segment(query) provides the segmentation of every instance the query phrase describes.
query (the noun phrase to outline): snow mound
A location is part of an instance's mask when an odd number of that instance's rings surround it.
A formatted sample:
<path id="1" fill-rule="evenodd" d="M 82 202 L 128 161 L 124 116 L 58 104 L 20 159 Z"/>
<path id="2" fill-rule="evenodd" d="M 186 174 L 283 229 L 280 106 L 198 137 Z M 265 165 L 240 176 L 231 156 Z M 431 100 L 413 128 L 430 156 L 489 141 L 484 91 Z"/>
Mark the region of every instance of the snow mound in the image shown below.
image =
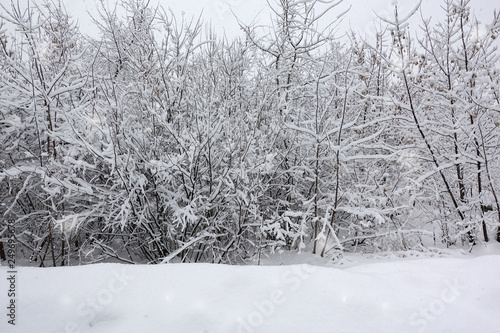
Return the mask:
<path id="1" fill-rule="evenodd" d="M 406 261 L 402 260 L 360 265 L 343 269 L 310 265 L 270 266 L 232 266 L 201 264 L 133 265 L 108 264 L 44 269 L 19 267 L 17 275 L 18 309 L 15 326 L 9 325 L 3 314 L 0 332 L 91 332 L 98 333 L 121 332 L 198 332 L 202 333 L 251 332 L 399 332 L 493 332 L 498 328 L 500 259 L 498 254 L 466 259 L 435 258 Z M 0 285 L 4 291 L 8 289 L 6 279 L 2 277 Z M 7 267 L 0 267 L 3 276 L 7 276 Z"/>

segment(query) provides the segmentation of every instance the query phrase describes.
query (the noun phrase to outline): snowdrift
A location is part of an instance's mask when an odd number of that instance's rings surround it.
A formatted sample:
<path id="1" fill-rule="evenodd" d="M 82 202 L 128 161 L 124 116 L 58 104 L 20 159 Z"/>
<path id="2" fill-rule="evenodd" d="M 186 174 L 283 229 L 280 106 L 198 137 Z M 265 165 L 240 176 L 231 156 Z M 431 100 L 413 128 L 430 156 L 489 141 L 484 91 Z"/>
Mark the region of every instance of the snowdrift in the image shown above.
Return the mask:
<path id="1" fill-rule="evenodd" d="M 309 265 L 269 266 L 232 266 L 201 264 L 171 264 L 154 266 L 109 264 L 44 269 L 23 267 L 17 269 L 17 307 L 16 326 L 9 325 L 4 313 L 0 331 L 29 333 L 52 332 L 91 332 L 98 333 L 121 332 L 217 333 L 236 332 L 288 332 L 499 332 L 498 315 L 500 311 L 500 255 L 489 255 L 475 258 L 461 259 L 444 258 L 390 261 L 345 268 Z M 1 291 L 5 301 L 8 280 L 1 278 Z M 7 276 L 7 267 L 0 267 L 3 276 Z"/>

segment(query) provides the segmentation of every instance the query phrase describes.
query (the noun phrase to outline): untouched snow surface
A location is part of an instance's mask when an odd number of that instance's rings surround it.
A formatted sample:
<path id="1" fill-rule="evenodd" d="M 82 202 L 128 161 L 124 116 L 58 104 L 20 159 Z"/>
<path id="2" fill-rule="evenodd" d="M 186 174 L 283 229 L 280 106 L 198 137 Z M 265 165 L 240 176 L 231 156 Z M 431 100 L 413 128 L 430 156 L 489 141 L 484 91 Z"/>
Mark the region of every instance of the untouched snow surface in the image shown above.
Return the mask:
<path id="1" fill-rule="evenodd" d="M 150 332 L 187 333 L 266 332 L 273 333 L 324 332 L 500 332 L 499 316 L 500 310 L 500 255 L 484 255 L 474 257 L 391 260 L 353 265 L 323 267 L 315 265 L 247 266 L 232 266 L 201 264 L 172 264 L 151 266 L 141 265 L 101 264 L 85 266 L 41 269 L 24 267 L 17 267 L 17 307 L 16 326 L 8 325 L 6 315 L 7 267 L 0 267 L 3 311 L 0 332 L 44 333 L 49 332 Z"/>

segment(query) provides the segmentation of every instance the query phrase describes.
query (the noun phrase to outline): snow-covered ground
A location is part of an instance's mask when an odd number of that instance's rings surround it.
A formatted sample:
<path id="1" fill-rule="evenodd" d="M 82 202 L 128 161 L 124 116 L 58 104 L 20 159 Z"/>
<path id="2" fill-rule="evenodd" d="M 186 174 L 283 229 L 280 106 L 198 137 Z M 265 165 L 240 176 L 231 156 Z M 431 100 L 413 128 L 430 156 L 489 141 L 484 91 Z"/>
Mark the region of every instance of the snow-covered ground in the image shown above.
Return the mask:
<path id="1" fill-rule="evenodd" d="M 255 332 L 399 332 L 500 332 L 499 316 L 500 310 L 500 245 L 490 244 L 488 248 L 479 247 L 473 253 L 431 258 L 409 258 L 352 256 L 345 259 L 343 265 L 322 264 L 318 258 L 303 255 L 281 256 L 283 264 L 275 259 L 264 266 L 234 266 L 199 264 L 134 265 L 102 264 L 75 267 L 45 268 L 17 267 L 17 303 L 16 326 L 8 325 L 6 315 L 7 267 L 0 267 L 1 280 L 0 285 L 3 312 L 0 332 L 44 333 L 49 332 L 180 332 L 198 333 Z M 312 264 L 294 264 L 307 261 Z"/>

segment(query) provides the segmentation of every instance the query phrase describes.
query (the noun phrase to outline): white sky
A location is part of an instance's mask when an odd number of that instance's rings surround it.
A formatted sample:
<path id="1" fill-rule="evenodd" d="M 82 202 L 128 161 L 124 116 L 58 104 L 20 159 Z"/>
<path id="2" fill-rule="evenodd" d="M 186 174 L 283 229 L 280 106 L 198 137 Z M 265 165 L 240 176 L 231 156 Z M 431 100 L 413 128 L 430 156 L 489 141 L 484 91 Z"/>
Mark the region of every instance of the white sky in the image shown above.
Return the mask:
<path id="1" fill-rule="evenodd" d="M 202 10 L 205 23 L 211 22 L 219 34 L 225 32 L 230 38 L 241 33 L 236 20 L 233 15 L 232 11 L 245 23 L 249 23 L 255 19 L 260 25 L 270 21 L 266 0 L 151 0 L 152 3 L 160 3 L 163 7 L 172 9 L 175 14 L 180 16 L 183 11 L 187 17 L 199 15 Z M 390 18 L 392 14 L 394 0 L 346 0 L 332 11 L 331 19 L 351 6 L 350 10 L 345 16 L 337 34 L 342 34 L 351 27 L 355 30 L 368 35 L 374 35 L 374 28 L 378 23 L 375 13 L 380 16 Z M 97 31 L 91 22 L 89 13 L 96 14 L 96 0 L 62 0 L 67 9 L 79 23 L 82 32 L 97 36 Z M 474 13 L 482 23 L 488 23 L 491 19 L 495 8 L 500 8 L 500 4 L 493 0 L 472 0 L 470 4 Z M 436 20 L 444 17 L 440 7 L 444 2 L 440 0 L 422 0 L 422 11 L 425 16 L 432 16 Z M 399 0 L 398 3 L 401 13 L 405 13 L 414 8 L 419 0 Z M 9 6 L 11 0 L 0 0 L 0 4 Z M 26 4 L 29 0 L 19 0 L 21 5 Z M 112 3 L 116 0 L 104 0 Z M 276 0 L 268 0 L 272 3 Z"/>

